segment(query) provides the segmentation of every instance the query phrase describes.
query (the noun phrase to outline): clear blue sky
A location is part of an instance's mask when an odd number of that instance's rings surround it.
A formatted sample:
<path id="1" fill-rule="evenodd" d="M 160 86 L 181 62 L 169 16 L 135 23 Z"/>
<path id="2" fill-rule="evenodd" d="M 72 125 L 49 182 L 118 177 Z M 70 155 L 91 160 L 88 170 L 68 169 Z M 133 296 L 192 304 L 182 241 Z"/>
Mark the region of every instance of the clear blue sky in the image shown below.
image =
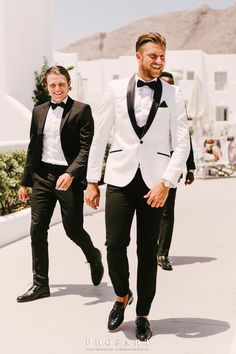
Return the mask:
<path id="1" fill-rule="evenodd" d="M 53 44 L 56 49 L 76 41 L 93 33 L 100 32 L 109 32 L 139 19 L 147 17 L 154 16 L 172 11 L 187 10 L 201 6 L 203 4 L 207 4 L 211 7 L 217 9 L 229 7 L 236 2 L 236 0 L 53 0 Z"/>

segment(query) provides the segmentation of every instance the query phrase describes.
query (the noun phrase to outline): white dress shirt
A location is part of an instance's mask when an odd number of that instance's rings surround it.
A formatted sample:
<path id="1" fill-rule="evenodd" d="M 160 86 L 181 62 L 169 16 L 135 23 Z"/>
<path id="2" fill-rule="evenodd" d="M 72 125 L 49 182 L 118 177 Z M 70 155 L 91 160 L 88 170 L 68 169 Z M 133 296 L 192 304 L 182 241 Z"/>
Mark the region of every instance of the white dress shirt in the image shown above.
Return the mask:
<path id="1" fill-rule="evenodd" d="M 134 109 L 136 120 L 138 126 L 141 127 L 145 126 L 151 107 L 153 99 L 154 91 L 153 89 L 146 85 L 141 87 L 137 87 L 137 82 L 138 80 L 145 81 L 141 78 L 136 74 L 135 80 L 136 78 L 135 94 L 134 105 Z M 148 81 L 148 82 L 152 81 L 156 81 L 156 79 Z"/>
<path id="2" fill-rule="evenodd" d="M 52 107 L 50 107 L 47 115 L 43 133 L 43 142 L 42 161 L 47 163 L 65 166 L 69 165 L 66 160 L 61 146 L 60 129 L 61 121 L 63 113 L 63 108 L 59 106 L 53 110 Z M 67 98 L 62 102 L 66 103 Z"/>

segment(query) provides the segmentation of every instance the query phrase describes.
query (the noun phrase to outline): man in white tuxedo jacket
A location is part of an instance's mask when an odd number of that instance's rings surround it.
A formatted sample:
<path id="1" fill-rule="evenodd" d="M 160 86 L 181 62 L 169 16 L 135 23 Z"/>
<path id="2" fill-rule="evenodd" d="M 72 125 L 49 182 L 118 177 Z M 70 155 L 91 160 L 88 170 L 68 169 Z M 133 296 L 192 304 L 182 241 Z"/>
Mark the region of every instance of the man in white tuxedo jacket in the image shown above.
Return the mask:
<path id="1" fill-rule="evenodd" d="M 162 208 L 168 195 L 169 188 L 176 188 L 181 173 L 184 169 L 189 152 L 189 132 L 183 99 L 178 88 L 161 81 L 159 77 L 164 68 L 165 61 L 166 43 L 165 39 L 158 33 L 146 33 L 139 37 L 136 43 L 136 56 L 138 64 L 138 73 L 130 78 L 110 82 L 101 104 L 101 108 L 95 123 L 95 133 L 89 155 L 87 177 L 88 185 L 85 196 L 85 200 L 89 206 L 96 209 L 99 204 L 99 193 L 98 182 L 101 178 L 103 159 L 106 146 L 112 134 L 111 146 L 106 166 L 104 181 L 107 185 L 105 214 L 106 220 L 106 236 L 107 256 L 109 273 L 117 298 L 109 315 L 108 322 L 108 330 L 114 330 L 123 322 L 126 305 L 132 302 L 133 296 L 129 286 L 129 265 L 126 251 L 130 241 L 130 230 L 134 214 L 136 211 L 137 227 L 137 249 L 138 265 L 137 276 L 136 337 L 140 340 L 148 340 L 152 335 L 148 316 L 156 290 L 157 256 L 157 242 L 162 214 Z M 171 157 L 170 151 L 175 151 Z"/>

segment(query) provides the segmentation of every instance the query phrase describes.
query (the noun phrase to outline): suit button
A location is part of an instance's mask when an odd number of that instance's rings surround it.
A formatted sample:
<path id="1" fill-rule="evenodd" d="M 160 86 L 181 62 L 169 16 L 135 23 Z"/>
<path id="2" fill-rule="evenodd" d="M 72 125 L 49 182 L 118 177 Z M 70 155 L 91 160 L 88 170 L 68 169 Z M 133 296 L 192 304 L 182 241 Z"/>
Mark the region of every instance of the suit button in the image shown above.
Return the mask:
<path id="1" fill-rule="evenodd" d="M 140 140 L 140 144 L 143 144 L 143 142 L 144 141 Z"/>

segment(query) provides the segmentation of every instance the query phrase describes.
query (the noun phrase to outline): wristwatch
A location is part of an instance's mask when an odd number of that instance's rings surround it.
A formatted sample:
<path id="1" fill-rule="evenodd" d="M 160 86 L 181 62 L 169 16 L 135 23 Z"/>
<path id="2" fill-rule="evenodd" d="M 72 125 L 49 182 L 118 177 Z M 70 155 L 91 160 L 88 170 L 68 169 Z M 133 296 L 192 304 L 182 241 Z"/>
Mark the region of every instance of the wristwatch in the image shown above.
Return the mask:
<path id="1" fill-rule="evenodd" d="M 171 187 L 171 182 L 167 180 L 163 179 L 161 179 L 162 184 L 163 182 L 164 187 L 169 188 Z"/>

